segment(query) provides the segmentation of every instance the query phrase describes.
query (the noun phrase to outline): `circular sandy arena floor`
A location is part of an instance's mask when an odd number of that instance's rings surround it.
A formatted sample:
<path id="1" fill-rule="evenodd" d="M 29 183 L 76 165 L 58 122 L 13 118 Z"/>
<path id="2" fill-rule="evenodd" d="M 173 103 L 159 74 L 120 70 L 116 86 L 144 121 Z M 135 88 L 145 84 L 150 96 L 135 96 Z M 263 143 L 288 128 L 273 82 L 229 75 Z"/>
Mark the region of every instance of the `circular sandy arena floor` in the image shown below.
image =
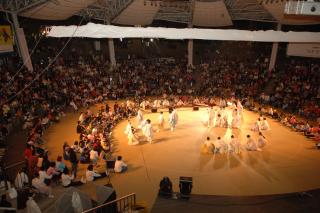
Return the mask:
<path id="1" fill-rule="evenodd" d="M 171 132 L 168 126 L 168 112 L 164 113 L 166 123 L 165 130 L 159 133 L 155 131 L 153 144 L 148 144 L 140 132 L 140 145 L 134 146 L 129 146 L 124 131 L 128 121 L 120 122 L 115 128 L 113 132 L 115 147 L 115 155 L 122 155 L 129 168 L 125 174 L 112 174 L 111 181 L 120 196 L 135 192 L 138 200 L 143 200 L 151 207 L 157 195 L 159 183 L 163 176 L 167 176 L 172 180 L 175 191 L 179 191 L 178 187 L 180 175 L 193 177 L 193 186 L 192 193 L 197 194 L 224 195 L 252 195 L 275 194 L 308 190 L 320 187 L 320 151 L 315 149 L 314 144 L 299 133 L 294 132 L 288 128 L 273 120 L 269 119 L 271 130 L 263 132 L 268 141 L 267 146 L 260 152 L 249 152 L 244 150 L 239 154 L 200 154 L 201 145 L 208 135 L 213 139 L 220 136 L 228 140 L 232 134 L 236 135 L 244 145 L 246 141 L 245 136 L 249 133 L 257 140 L 258 133 L 250 131 L 250 128 L 257 117 L 256 113 L 244 110 L 244 119 L 241 130 L 221 128 L 208 128 L 202 123 L 206 109 L 194 111 L 190 108 L 178 109 L 179 122 L 175 131 Z M 49 129 L 46 134 L 47 146 L 50 151 L 50 157 L 55 157 L 61 153 L 63 140 L 73 141 L 77 139 L 75 128 L 78 114 L 74 113 L 65 118 L 58 124 Z M 152 120 L 155 130 L 159 113 L 145 113 L 144 117 Z M 136 119 L 132 118 L 133 126 L 137 126 Z M 80 170 L 84 171 L 84 165 Z M 97 180 L 96 184 L 100 184 Z"/>

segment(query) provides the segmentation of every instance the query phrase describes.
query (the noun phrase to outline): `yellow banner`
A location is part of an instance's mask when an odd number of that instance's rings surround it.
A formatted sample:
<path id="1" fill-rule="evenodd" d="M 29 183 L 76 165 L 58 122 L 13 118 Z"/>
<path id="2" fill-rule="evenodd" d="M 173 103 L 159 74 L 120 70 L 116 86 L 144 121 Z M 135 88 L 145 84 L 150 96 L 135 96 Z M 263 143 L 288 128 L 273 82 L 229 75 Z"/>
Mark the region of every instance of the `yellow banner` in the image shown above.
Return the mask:
<path id="1" fill-rule="evenodd" d="M 13 45 L 13 35 L 11 29 L 12 28 L 8 25 L 0 25 L 0 45 Z"/>

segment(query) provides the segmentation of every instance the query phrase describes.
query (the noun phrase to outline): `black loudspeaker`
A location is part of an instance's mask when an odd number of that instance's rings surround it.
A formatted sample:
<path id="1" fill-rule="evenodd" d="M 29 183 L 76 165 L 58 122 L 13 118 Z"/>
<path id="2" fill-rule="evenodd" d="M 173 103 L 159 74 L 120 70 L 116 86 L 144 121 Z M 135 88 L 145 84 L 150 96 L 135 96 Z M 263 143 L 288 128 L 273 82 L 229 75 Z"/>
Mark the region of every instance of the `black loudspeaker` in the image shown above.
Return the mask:
<path id="1" fill-rule="evenodd" d="M 195 106 L 193 107 L 193 111 L 199 111 L 199 107 Z"/>
<path id="2" fill-rule="evenodd" d="M 189 199 L 189 196 L 191 192 L 193 185 L 193 181 L 192 177 L 180 177 L 179 183 L 180 195 L 182 199 Z"/>
<path id="3" fill-rule="evenodd" d="M 151 111 L 152 113 L 156 113 L 157 112 L 157 108 L 152 108 Z"/>

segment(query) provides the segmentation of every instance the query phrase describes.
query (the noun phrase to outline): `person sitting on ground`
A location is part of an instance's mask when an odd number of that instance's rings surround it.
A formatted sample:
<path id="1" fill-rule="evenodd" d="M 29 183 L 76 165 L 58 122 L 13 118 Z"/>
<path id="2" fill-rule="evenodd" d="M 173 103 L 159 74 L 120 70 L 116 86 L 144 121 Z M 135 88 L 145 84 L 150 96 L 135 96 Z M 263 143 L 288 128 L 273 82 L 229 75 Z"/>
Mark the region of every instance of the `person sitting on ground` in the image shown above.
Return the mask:
<path id="1" fill-rule="evenodd" d="M 115 161 L 114 171 L 118 173 L 121 173 L 126 171 L 127 169 L 127 164 L 124 163 L 122 159 L 122 156 L 118 156 L 116 162 Z"/>
<path id="2" fill-rule="evenodd" d="M 258 148 L 262 149 L 260 148 L 262 148 L 266 145 L 266 141 L 267 142 L 265 138 L 261 132 L 259 132 L 258 145 L 257 144 Z"/>
<path id="3" fill-rule="evenodd" d="M 257 146 L 255 140 L 254 142 L 254 138 L 253 140 L 250 135 L 247 135 L 247 145 L 246 147 L 248 151 L 259 151 L 258 147 Z"/>
<path id="4" fill-rule="evenodd" d="M 52 194 L 52 188 L 43 182 L 40 178 L 38 173 L 36 173 L 34 178 L 32 180 L 32 186 L 36 188 L 40 193 L 48 195 L 49 198 L 54 198 L 54 196 Z"/>
<path id="5" fill-rule="evenodd" d="M 204 142 L 202 146 L 201 151 L 203 154 L 213 154 L 214 150 L 214 146 L 210 140 L 210 137 L 207 137 L 206 141 Z"/>
<path id="6" fill-rule="evenodd" d="M 171 180 L 167 177 L 165 177 L 160 181 L 159 188 L 160 186 L 159 192 L 159 196 L 169 197 L 171 196 L 173 192 L 172 188 L 172 184 Z"/>
<path id="7" fill-rule="evenodd" d="M 15 182 L 14 182 L 17 189 L 23 189 L 29 182 L 29 181 L 28 177 L 26 173 L 26 169 L 25 167 L 20 171 L 19 171 L 15 179 Z"/>
<path id="8" fill-rule="evenodd" d="M 69 173 L 69 169 L 66 167 L 65 167 L 61 176 L 62 185 L 65 187 L 75 186 L 79 186 L 84 184 L 86 181 L 87 180 L 83 179 L 80 181 L 74 181 L 75 178 L 73 174 L 71 176 Z"/>
<path id="9" fill-rule="evenodd" d="M 93 171 L 93 165 L 91 164 L 89 165 L 88 166 L 86 172 L 86 181 L 94 181 L 101 178 L 108 176 L 108 174 L 106 170 L 104 173 L 100 173 Z"/>
<path id="10" fill-rule="evenodd" d="M 263 118 L 262 122 L 261 123 L 261 130 L 270 130 L 270 127 L 268 121 L 267 122 L 266 118 Z"/>

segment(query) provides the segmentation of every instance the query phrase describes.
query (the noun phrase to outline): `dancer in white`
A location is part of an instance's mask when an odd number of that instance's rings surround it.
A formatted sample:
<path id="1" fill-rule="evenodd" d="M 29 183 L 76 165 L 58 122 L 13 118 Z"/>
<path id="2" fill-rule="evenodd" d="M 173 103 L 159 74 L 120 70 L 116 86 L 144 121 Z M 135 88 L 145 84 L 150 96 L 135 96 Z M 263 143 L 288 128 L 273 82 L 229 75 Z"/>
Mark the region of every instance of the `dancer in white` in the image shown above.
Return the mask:
<path id="1" fill-rule="evenodd" d="M 207 126 L 210 127 L 211 127 L 213 123 L 213 116 L 214 118 L 213 114 L 214 114 L 212 107 L 211 107 L 207 109 L 207 120 L 206 118 Z"/>
<path id="2" fill-rule="evenodd" d="M 220 138 L 222 137 L 218 137 L 216 141 L 214 143 L 215 148 L 214 152 L 217 153 L 224 153 L 228 152 L 228 145 L 225 141 Z"/>
<path id="3" fill-rule="evenodd" d="M 261 130 L 270 130 L 270 127 L 267 120 L 265 119 L 267 118 L 263 118 L 262 122 L 261 123 Z"/>
<path id="4" fill-rule="evenodd" d="M 230 151 L 233 152 L 237 153 L 238 155 L 241 151 L 241 145 L 239 140 L 232 135 L 231 136 L 230 147 Z"/>
<path id="5" fill-rule="evenodd" d="M 264 147 L 265 146 L 267 142 L 265 138 L 261 132 L 259 133 L 258 144 L 258 148 L 260 148 L 260 149 Z"/>
<path id="6" fill-rule="evenodd" d="M 206 141 L 202 144 L 201 151 L 201 153 L 206 154 L 213 154 L 214 150 L 214 146 L 210 140 L 210 137 L 207 137 Z"/>
<path id="7" fill-rule="evenodd" d="M 147 141 L 151 144 L 152 143 L 153 135 L 153 131 L 151 123 L 151 120 L 149 119 L 147 119 L 147 122 L 144 128 L 145 128 L 145 136 L 147 137 Z"/>
<path id="8" fill-rule="evenodd" d="M 177 114 L 175 109 L 173 109 L 169 116 L 169 122 L 171 131 L 173 131 L 175 128 L 178 122 L 178 114 Z"/>
<path id="9" fill-rule="evenodd" d="M 125 134 L 127 135 L 128 139 L 128 145 L 135 145 L 139 144 L 139 142 L 135 136 L 134 133 L 134 129 L 131 124 L 130 120 L 128 120 L 128 123 L 125 130 Z"/>
<path id="10" fill-rule="evenodd" d="M 250 135 L 247 135 L 247 140 L 246 149 L 249 151 L 260 151 L 260 149 L 258 148 L 256 143 L 253 138 L 252 139 Z"/>
<path id="11" fill-rule="evenodd" d="M 170 106 L 170 102 L 166 99 L 164 99 L 162 103 L 162 106 L 165 108 Z"/>
<path id="12" fill-rule="evenodd" d="M 157 131 L 159 132 L 164 129 L 164 119 L 163 112 L 160 112 L 160 114 L 158 120 L 158 130 Z"/>
<path id="13" fill-rule="evenodd" d="M 254 124 L 254 125 L 251 130 L 253 131 L 257 131 L 260 132 L 261 130 L 261 125 L 260 118 L 258 118 L 258 119 Z"/>
<path id="14" fill-rule="evenodd" d="M 235 128 L 240 129 L 241 125 L 241 115 L 239 114 L 237 109 L 236 108 L 233 112 L 232 128 Z"/>
<path id="15" fill-rule="evenodd" d="M 137 114 L 137 118 L 138 128 L 141 129 L 142 129 L 142 123 L 144 119 L 143 117 L 143 113 L 142 113 L 141 109 L 139 109 Z"/>

